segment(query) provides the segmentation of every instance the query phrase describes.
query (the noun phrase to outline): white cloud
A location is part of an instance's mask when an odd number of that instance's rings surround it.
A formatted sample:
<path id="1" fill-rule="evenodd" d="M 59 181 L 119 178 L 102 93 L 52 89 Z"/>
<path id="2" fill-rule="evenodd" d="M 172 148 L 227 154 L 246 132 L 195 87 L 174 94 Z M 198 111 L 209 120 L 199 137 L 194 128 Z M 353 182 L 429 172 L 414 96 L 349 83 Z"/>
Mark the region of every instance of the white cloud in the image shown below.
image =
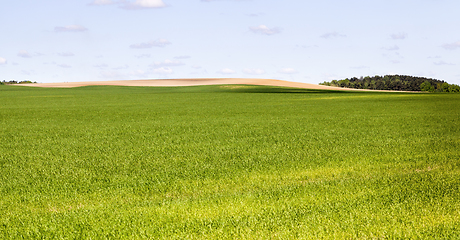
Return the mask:
<path id="1" fill-rule="evenodd" d="M 147 73 L 145 71 L 141 70 L 137 69 L 139 70 L 136 70 L 128 72 L 116 71 L 118 70 L 110 71 L 101 71 L 99 77 L 103 78 L 112 79 L 130 79 L 141 78 L 145 78 L 147 77 Z"/>
<path id="2" fill-rule="evenodd" d="M 147 76 L 145 71 L 141 70 L 134 70 L 136 71 L 132 71 L 131 74 L 132 76 L 139 77 L 145 77 Z"/>
<path id="3" fill-rule="evenodd" d="M 392 34 L 391 37 L 392 39 L 397 40 L 401 40 L 406 38 L 407 36 L 407 34 L 405 33 L 399 33 L 395 34 Z"/>
<path id="4" fill-rule="evenodd" d="M 236 2 L 243 1 L 249 1 L 247 0 L 200 0 L 203 2 L 207 2 L 222 1 L 232 1 Z"/>
<path id="5" fill-rule="evenodd" d="M 128 69 L 129 67 L 129 65 L 125 64 L 125 65 L 112 68 L 112 69 L 117 70 Z"/>
<path id="6" fill-rule="evenodd" d="M 7 60 L 4 58 L 0 57 L 0 65 L 2 65 L 7 64 Z"/>
<path id="7" fill-rule="evenodd" d="M 443 61 L 437 61 L 439 62 L 434 62 L 434 64 L 439 66 L 440 65 L 456 65 L 452 63 L 448 63 Z"/>
<path id="8" fill-rule="evenodd" d="M 22 70 L 21 73 L 25 75 L 30 75 L 35 71 Z"/>
<path id="9" fill-rule="evenodd" d="M 64 68 L 71 68 L 71 66 L 66 64 L 58 64 L 57 66 Z"/>
<path id="10" fill-rule="evenodd" d="M 32 56 L 31 54 L 24 50 L 21 50 L 17 55 L 20 57 L 27 58 L 31 58 Z"/>
<path id="11" fill-rule="evenodd" d="M 442 47 L 446 49 L 447 50 L 454 50 L 458 48 L 460 48 L 460 41 L 458 41 L 453 43 L 447 44 L 442 45 Z"/>
<path id="12" fill-rule="evenodd" d="M 225 69 L 222 69 L 216 73 L 227 74 L 233 74 L 237 72 L 233 70 L 228 68 L 223 68 Z"/>
<path id="13" fill-rule="evenodd" d="M 250 30 L 254 33 L 266 35 L 272 35 L 277 34 L 281 32 L 281 29 L 274 27 L 276 28 L 270 28 L 264 25 L 259 25 L 261 26 L 253 27 L 249 27 Z"/>
<path id="14" fill-rule="evenodd" d="M 330 33 L 326 33 L 320 36 L 322 38 L 329 39 L 327 38 L 342 37 L 347 37 L 346 35 L 335 32 L 328 32 Z"/>
<path id="15" fill-rule="evenodd" d="M 180 61 L 176 60 L 166 60 L 162 62 L 154 62 L 152 65 L 152 66 L 157 67 L 166 67 L 175 66 L 179 66 L 186 65 Z"/>
<path id="16" fill-rule="evenodd" d="M 262 69 L 244 69 L 243 72 L 247 74 L 258 75 L 264 74 L 266 72 Z"/>
<path id="17" fill-rule="evenodd" d="M 93 2 L 88 5 L 108 5 L 115 4 L 115 2 L 111 0 L 94 0 Z"/>
<path id="18" fill-rule="evenodd" d="M 173 72 L 174 71 L 170 68 L 166 67 L 159 67 L 161 68 L 157 68 L 153 70 L 153 73 L 160 74 L 172 74 Z"/>
<path id="19" fill-rule="evenodd" d="M 201 69 L 202 67 L 198 65 L 194 65 L 190 67 L 193 67 L 191 68 L 197 69 Z"/>
<path id="20" fill-rule="evenodd" d="M 151 54 L 139 54 L 141 55 L 137 55 L 134 57 L 141 58 L 150 58 L 151 56 Z"/>
<path id="21" fill-rule="evenodd" d="M 98 65 L 93 65 L 93 67 L 100 68 L 106 68 L 109 66 L 106 64 L 100 64 Z"/>
<path id="22" fill-rule="evenodd" d="M 390 51 L 394 51 L 399 50 L 399 47 L 396 45 L 395 45 L 391 47 L 385 47 L 381 49 L 384 49 Z"/>
<path id="23" fill-rule="evenodd" d="M 204 70 L 198 71 L 190 72 L 190 74 L 195 75 L 202 75 L 200 76 L 207 74 L 208 74 L 207 70 L 203 69 Z"/>
<path id="24" fill-rule="evenodd" d="M 298 71 L 292 68 L 284 68 L 280 70 L 279 73 L 288 74 L 293 74 L 298 73 Z"/>
<path id="25" fill-rule="evenodd" d="M 166 4 L 161 0 L 136 0 L 135 2 L 131 2 L 125 3 L 126 4 L 122 7 L 125 9 L 132 10 L 144 9 L 155 8 L 159 8 L 166 7 Z"/>
<path id="26" fill-rule="evenodd" d="M 75 55 L 71 52 L 62 52 L 57 54 L 60 56 L 65 57 L 70 57 Z"/>
<path id="27" fill-rule="evenodd" d="M 317 48 L 320 46 L 316 45 L 296 45 L 296 48 L 304 48 L 302 49 L 312 48 L 315 47 L 313 48 Z"/>
<path id="28" fill-rule="evenodd" d="M 168 6 L 162 1 L 164 0 L 133 0 L 129 1 L 125 0 L 121 0 L 117 1 L 113 0 L 93 0 L 93 2 L 92 2 L 87 5 L 98 6 L 111 5 L 116 4 L 120 6 L 122 8 L 128 10 L 153 9 L 151 8 L 162 8 Z"/>
<path id="29" fill-rule="evenodd" d="M 54 28 L 54 31 L 57 32 L 83 32 L 88 30 L 88 29 L 80 25 L 69 25 L 67 26 L 58 26 Z"/>
<path id="30" fill-rule="evenodd" d="M 179 56 L 173 57 L 176 59 L 187 59 L 192 58 L 190 56 L 186 55 L 181 55 L 183 56 Z"/>
<path id="31" fill-rule="evenodd" d="M 156 40 L 144 43 L 136 44 L 134 44 L 130 45 L 130 48 L 141 49 L 156 47 L 164 47 L 172 43 L 165 39 L 159 39 L 157 40 Z"/>

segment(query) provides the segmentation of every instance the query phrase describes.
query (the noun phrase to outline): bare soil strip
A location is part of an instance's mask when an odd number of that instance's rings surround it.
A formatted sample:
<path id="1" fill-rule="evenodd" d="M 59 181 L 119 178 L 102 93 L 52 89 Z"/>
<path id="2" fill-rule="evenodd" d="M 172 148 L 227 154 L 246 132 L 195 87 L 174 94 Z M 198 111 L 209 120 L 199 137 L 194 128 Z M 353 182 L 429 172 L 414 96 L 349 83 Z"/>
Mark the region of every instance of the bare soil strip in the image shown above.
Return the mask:
<path id="1" fill-rule="evenodd" d="M 53 83 L 40 83 L 20 84 L 23 86 L 39 87 L 58 88 L 68 88 L 86 86 L 139 86 L 162 86 L 166 87 L 179 86 L 217 85 L 257 85 L 268 86 L 289 87 L 309 89 L 330 90 L 362 91 L 375 91 L 373 90 L 355 89 L 347 88 L 333 87 L 314 84 L 294 82 L 281 80 L 267 79 L 239 78 L 198 78 L 196 79 L 166 79 L 144 80 L 126 80 L 104 81 L 73 82 Z"/>

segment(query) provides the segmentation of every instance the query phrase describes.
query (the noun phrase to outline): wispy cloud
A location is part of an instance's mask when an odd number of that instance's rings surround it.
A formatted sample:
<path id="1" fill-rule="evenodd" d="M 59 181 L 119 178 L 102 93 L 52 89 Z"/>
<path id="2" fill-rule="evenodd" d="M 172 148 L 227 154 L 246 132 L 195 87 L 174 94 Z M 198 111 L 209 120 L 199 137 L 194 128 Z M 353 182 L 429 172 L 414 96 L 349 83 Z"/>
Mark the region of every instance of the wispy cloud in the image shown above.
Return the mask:
<path id="1" fill-rule="evenodd" d="M 103 5 L 109 5 L 117 3 L 111 0 L 95 0 L 91 3 L 87 5 L 91 5 L 99 6 Z"/>
<path id="2" fill-rule="evenodd" d="M 166 4 L 161 0 L 137 0 L 134 2 L 127 2 L 121 7 L 128 10 L 150 9 L 155 8 L 161 8 L 166 7 Z"/>
<path id="3" fill-rule="evenodd" d="M 399 50 L 399 47 L 396 45 L 389 47 L 383 47 L 382 49 L 390 51 L 394 51 Z"/>
<path id="4" fill-rule="evenodd" d="M 192 58 L 190 56 L 186 55 L 181 55 L 183 56 L 179 56 L 173 57 L 176 59 L 187 59 Z"/>
<path id="5" fill-rule="evenodd" d="M 206 74 L 208 74 L 207 70 L 205 69 L 200 70 L 202 71 L 196 71 L 190 72 L 190 74 L 197 75 L 201 75 L 201 77 Z"/>
<path id="6" fill-rule="evenodd" d="M 150 58 L 151 56 L 151 54 L 139 54 L 141 55 L 137 55 L 134 57 L 141 58 Z"/>
<path id="7" fill-rule="evenodd" d="M 270 28 L 265 25 L 260 25 L 256 27 L 249 27 L 250 31 L 254 32 L 253 33 L 265 35 L 272 35 L 277 34 L 281 32 L 281 29 L 276 27 L 272 28 Z"/>
<path id="8" fill-rule="evenodd" d="M 401 40 L 406 38 L 407 36 L 407 34 L 405 33 L 395 33 L 397 34 L 392 34 L 390 35 L 392 39 L 397 40 Z"/>
<path id="9" fill-rule="evenodd" d="M 99 64 L 97 65 L 93 65 L 93 67 L 100 68 L 106 68 L 109 66 L 106 64 Z"/>
<path id="10" fill-rule="evenodd" d="M 293 68 L 284 68 L 280 70 L 279 73 L 288 74 L 294 74 L 299 72 Z"/>
<path id="11" fill-rule="evenodd" d="M 2 65 L 7 64 L 7 60 L 4 58 L 0 57 L 0 65 Z"/>
<path id="12" fill-rule="evenodd" d="M 80 25 L 69 25 L 67 26 L 58 26 L 54 28 L 54 31 L 57 32 L 83 32 L 88 30 L 88 29 Z"/>
<path id="13" fill-rule="evenodd" d="M 111 69 L 118 70 L 129 69 L 129 65 L 126 64 L 121 66 L 115 67 L 114 67 Z"/>
<path id="14" fill-rule="evenodd" d="M 330 39 L 328 38 L 344 37 L 348 37 L 344 34 L 341 34 L 337 32 L 329 32 L 327 33 L 326 33 L 320 36 L 321 38 Z"/>
<path id="15" fill-rule="evenodd" d="M 24 50 L 21 50 L 17 55 L 20 57 L 27 58 L 31 58 L 32 56 L 30 53 Z"/>
<path id="16" fill-rule="evenodd" d="M 145 71 L 141 70 L 133 70 L 135 71 L 131 71 L 130 75 L 136 77 L 146 77 L 147 75 L 147 73 Z"/>
<path id="17" fill-rule="evenodd" d="M 434 62 L 434 64 L 439 66 L 442 65 L 452 65 L 450 66 L 456 65 L 452 63 L 448 63 L 443 61 L 437 61 L 439 62 Z"/>
<path id="18" fill-rule="evenodd" d="M 92 2 L 87 5 L 94 6 L 100 6 L 115 5 L 115 4 L 126 10 L 136 10 L 147 9 L 162 8 L 168 6 L 162 1 L 164 0 L 137 0 L 133 1 L 121 0 L 117 1 L 113 0 L 93 0 Z"/>
<path id="19" fill-rule="evenodd" d="M 320 46 L 316 45 L 298 45 L 298 44 L 294 47 L 298 48 L 302 48 L 304 49 L 311 48 L 317 48 Z"/>
<path id="20" fill-rule="evenodd" d="M 147 72 L 137 69 L 139 70 L 128 71 L 130 72 L 125 72 L 117 70 L 107 71 L 101 71 L 99 77 L 109 79 L 127 79 L 140 78 L 144 78 L 148 76 L 147 73 Z"/>
<path id="21" fill-rule="evenodd" d="M 32 54 L 25 50 L 21 50 L 17 55 L 17 56 L 25 58 L 37 57 L 42 56 L 45 54 L 37 52 L 36 52 Z"/>
<path id="22" fill-rule="evenodd" d="M 225 68 L 220 70 L 216 73 L 225 74 L 233 74 L 237 72 L 233 70 L 228 68 Z"/>
<path id="23" fill-rule="evenodd" d="M 30 74 L 34 73 L 34 71 L 22 70 L 21 73 L 25 75 L 32 75 Z"/>
<path id="24" fill-rule="evenodd" d="M 71 66 L 67 64 L 58 64 L 56 65 L 62 68 L 71 68 Z"/>
<path id="25" fill-rule="evenodd" d="M 173 70 L 171 68 L 167 67 L 162 67 L 154 69 L 153 68 L 153 73 L 159 74 L 162 75 L 172 74 L 173 72 Z"/>
<path id="26" fill-rule="evenodd" d="M 247 74 L 256 75 L 260 75 L 265 73 L 266 72 L 262 69 L 252 68 L 254 69 L 243 69 L 243 72 Z"/>
<path id="27" fill-rule="evenodd" d="M 179 66 L 186 65 L 180 61 L 176 60 L 166 60 L 162 62 L 155 62 L 151 65 L 154 67 L 164 67 Z"/>
<path id="28" fill-rule="evenodd" d="M 60 52 L 62 53 L 58 53 L 58 55 L 63 57 L 67 57 L 76 56 L 71 52 Z"/>
<path id="29" fill-rule="evenodd" d="M 172 43 L 165 39 L 160 39 L 152 41 L 143 43 L 135 44 L 130 45 L 130 48 L 138 49 L 142 49 L 156 47 L 164 47 Z"/>
<path id="30" fill-rule="evenodd" d="M 208 2 L 223 1 L 231 1 L 235 2 L 250 1 L 248 0 L 201 0 L 201 2 Z"/>
<path id="31" fill-rule="evenodd" d="M 458 48 L 460 48 L 460 41 L 457 41 L 457 42 L 445 44 L 441 46 L 447 50 L 454 50 Z"/>
<path id="32" fill-rule="evenodd" d="M 123 65 L 117 67 L 113 67 L 112 69 L 117 70 L 128 69 L 129 67 L 129 65 L 127 64 Z"/>

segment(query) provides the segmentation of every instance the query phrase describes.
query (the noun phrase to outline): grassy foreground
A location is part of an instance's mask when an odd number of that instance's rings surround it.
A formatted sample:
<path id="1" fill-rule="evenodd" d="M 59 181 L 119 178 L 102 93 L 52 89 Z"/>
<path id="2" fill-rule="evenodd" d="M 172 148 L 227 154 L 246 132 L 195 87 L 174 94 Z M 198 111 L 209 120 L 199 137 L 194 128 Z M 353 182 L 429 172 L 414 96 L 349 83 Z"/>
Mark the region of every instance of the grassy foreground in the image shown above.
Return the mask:
<path id="1" fill-rule="evenodd" d="M 85 87 L 70 89 L 44 89 L 15 86 L 0 86 L 0 239 L 168 239 L 175 238 L 198 239 L 206 238 L 217 239 L 371 239 L 375 238 L 450 239 L 460 238 L 460 94 L 334 92 L 268 87 L 242 86 L 210 86 L 165 88 L 143 87 Z"/>

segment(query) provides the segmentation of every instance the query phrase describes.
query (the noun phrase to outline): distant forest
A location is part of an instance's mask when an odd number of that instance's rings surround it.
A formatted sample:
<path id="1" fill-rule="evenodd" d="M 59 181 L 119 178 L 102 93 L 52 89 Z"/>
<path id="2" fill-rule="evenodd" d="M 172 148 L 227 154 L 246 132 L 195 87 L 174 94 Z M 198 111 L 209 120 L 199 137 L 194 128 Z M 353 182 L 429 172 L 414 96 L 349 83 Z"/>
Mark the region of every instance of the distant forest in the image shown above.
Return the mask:
<path id="1" fill-rule="evenodd" d="M 38 82 L 34 82 L 27 80 L 22 81 L 18 81 L 12 80 L 8 81 L 2 80 L 4 81 L 0 81 L 0 85 L 16 84 L 31 83 L 36 83 Z"/>
<path id="2" fill-rule="evenodd" d="M 385 90 L 412 91 L 442 92 L 460 92 L 460 86 L 453 84 L 449 84 L 444 81 L 430 78 L 409 76 L 405 75 L 391 75 L 379 76 L 377 75 L 373 77 L 367 76 L 358 78 L 354 77 L 349 79 L 348 78 L 341 80 L 333 80 L 330 82 L 325 81 L 325 82 L 319 84 L 321 85 L 341 87 L 350 88 L 362 89 Z"/>

